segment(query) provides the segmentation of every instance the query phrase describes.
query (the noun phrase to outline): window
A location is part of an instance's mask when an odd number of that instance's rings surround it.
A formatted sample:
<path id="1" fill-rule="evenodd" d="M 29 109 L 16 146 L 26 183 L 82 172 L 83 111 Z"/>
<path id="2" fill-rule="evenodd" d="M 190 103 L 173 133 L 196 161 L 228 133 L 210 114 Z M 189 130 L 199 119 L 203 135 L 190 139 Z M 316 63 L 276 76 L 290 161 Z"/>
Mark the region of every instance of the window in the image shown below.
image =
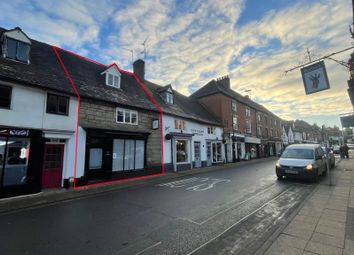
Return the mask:
<path id="1" fill-rule="evenodd" d="M 10 108 L 11 104 L 11 102 L 12 88 L 7 86 L 0 86 L 0 107 L 3 108 Z"/>
<path id="2" fill-rule="evenodd" d="M 270 136 L 273 137 L 273 130 L 271 128 L 270 132 Z"/>
<path id="3" fill-rule="evenodd" d="M 23 62 L 27 62 L 29 61 L 29 57 L 30 45 L 26 43 L 10 38 L 6 38 L 6 49 L 5 51 L 6 57 L 12 59 L 17 60 Z"/>
<path id="4" fill-rule="evenodd" d="M 126 109 L 118 108 L 116 110 L 116 120 L 118 123 L 122 123 L 136 125 L 138 124 L 138 112 L 136 111 Z"/>
<path id="5" fill-rule="evenodd" d="M 221 162 L 222 160 L 222 146 L 221 142 L 214 142 L 216 143 L 212 143 L 212 161 L 215 162 Z"/>
<path id="6" fill-rule="evenodd" d="M 208 127 L 208 134 L 215 134 L 215 127 Z"/>
<path id="7" fill-rule="evenodd" d="M 120 76 L 107 72 L 106 75 L 106 85 L 118 88 L 120 88 Z"/>
<path id="8" fill-rule="evenodd" d="M 175 129 L 184 130 L 186 129 L 185 121 L 184 120 L 180 120 L 176 119 L 174 120 L 175 128 Z"/>
<path id="9" fill-rule="evenodd" d="M 258 126 L 257 128 L 257 132 L 258 136 L 261 136 L 261 127 Z"/>
<path id="10" fill-rule="evenodd" d="M 232 103 L 232 111 L 235 112 L 237 111 L 237 102 L 233 100 Z"/>
<path id="11" fill-rule="evenodd" d="M 251 121 L 248 119 L 246 119 L 246 133 L 251 133 L 252 132 L 251 127 Z"/>
<path id="12" fill-rule="evenodd" d="M 238 120 L 237 116 L 234 115 L 233 118 L 233 128 L 234 130 L 238 130 Z"/>
<path id="13" fill-rule="evenodd" d="M 246 107 L 246 116 L 249 117 L 251 116 L 251 112 L 249 107 Z"/>
<path id="14" fill-rule="evenodd" d="M 47 108 L 46 112 L 48 113 L 62 115 L 68 115 L 69 109 L 69 97 L 65 96 L 62 96 L 48 93 L 47 98 Z"/>
<path id="15" fill-rule="evenodd" d="M 257 122 L 260 123 L 261 121 L 261 114 L 259 112 L 257 115 Z"/>
<path id="16" fill-rule="evenodd" d="M 176 140 L 176 153 L 177 153 L 176 157 L 177 163 L 187 163 L 188 161 L 188 141 L 186 140 Z"/>
<path id="17" fill-rule="evenodd" d="M 165 95 L 165 99 L 166 103 L 171 104 L 173 104 L 173 94 L 168 92 L 166 92 Z"/>

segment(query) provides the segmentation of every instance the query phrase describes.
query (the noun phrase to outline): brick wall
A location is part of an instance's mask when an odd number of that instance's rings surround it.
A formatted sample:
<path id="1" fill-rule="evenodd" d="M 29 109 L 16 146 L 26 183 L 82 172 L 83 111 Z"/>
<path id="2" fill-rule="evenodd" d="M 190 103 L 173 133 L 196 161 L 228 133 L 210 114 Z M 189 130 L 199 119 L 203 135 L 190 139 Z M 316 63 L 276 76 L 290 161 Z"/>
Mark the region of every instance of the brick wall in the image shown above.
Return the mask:
<path id="1" fill-rule="evenodd" d="M 97 101 L 89 99 L 82 99 L 80 107 L 80 125 L 84 127 L 107 129 L 118 130 L 116 131 L 144 132 L 148 132 L 151 134 L 148 136 L 147 147 L 147 153 L 146 153 L 148 165 L 156 165 L 161 164 L 161 148 L 160 131 L 159 129 L 155 130 L 152 129 L 152 118 L 159 118 L 159 113 L 151 111 L 144 110 L 140 110 L 132 109 L 138 111 L 138 125 L 134 125 L 118 123 L 116 121 L 116 106 L 110 103 Z M 125 107 L 119 107 L 123 108 L 130 109 Z"/>

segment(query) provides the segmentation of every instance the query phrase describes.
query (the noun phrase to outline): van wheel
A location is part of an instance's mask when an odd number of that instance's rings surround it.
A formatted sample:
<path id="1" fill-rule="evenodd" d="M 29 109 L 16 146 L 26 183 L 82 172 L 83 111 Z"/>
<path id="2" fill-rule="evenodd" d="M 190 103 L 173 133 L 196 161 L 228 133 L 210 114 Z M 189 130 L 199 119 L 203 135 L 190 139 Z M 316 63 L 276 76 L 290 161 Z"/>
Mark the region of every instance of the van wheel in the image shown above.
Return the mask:
<path id="1" fill-rule="evenodd" d="M 278 175 L 277 173 L 277 179 L 279 180 L 283 180 L 283 176 L 282 175 Z"/>

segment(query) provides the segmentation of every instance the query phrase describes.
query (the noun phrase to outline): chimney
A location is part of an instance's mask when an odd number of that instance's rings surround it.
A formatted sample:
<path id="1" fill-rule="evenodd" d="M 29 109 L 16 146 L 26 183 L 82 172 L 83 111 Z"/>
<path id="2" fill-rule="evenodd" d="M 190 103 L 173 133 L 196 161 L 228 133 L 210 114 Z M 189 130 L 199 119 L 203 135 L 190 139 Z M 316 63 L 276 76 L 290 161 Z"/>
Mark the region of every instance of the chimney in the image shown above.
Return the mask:
<path id="1" fill-rule="evenodd" d="M 230 89 L 230 79 L 228 75 L 227 75 L 216 79 L 216 81 L 218 84 L 223 86 L 224 88 L 229 89 Z"/>
<path id="2" fill-rule="evenodd" d="M 133 70 L 135 75 L 139 78 L 141 82 L 144 82 L 145 70 L 145 62 L 141 59 L 136 60 L 133 64 Z"/>

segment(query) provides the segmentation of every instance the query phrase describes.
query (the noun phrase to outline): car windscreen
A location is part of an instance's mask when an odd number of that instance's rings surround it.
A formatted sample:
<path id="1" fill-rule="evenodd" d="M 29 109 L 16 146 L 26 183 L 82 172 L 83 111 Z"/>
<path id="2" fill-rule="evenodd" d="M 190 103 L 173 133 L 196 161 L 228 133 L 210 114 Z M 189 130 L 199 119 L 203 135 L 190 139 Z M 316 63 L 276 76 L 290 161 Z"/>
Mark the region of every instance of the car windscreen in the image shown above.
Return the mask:
<path id="1" fill-rule="evenodd" d="M 285 150 L 281 156 L 282 158 L 286 158 L 303 159 L 313 159 L 314 157 L 314 150 L 310 149 L 301 149 L 289 148 Z"/>

